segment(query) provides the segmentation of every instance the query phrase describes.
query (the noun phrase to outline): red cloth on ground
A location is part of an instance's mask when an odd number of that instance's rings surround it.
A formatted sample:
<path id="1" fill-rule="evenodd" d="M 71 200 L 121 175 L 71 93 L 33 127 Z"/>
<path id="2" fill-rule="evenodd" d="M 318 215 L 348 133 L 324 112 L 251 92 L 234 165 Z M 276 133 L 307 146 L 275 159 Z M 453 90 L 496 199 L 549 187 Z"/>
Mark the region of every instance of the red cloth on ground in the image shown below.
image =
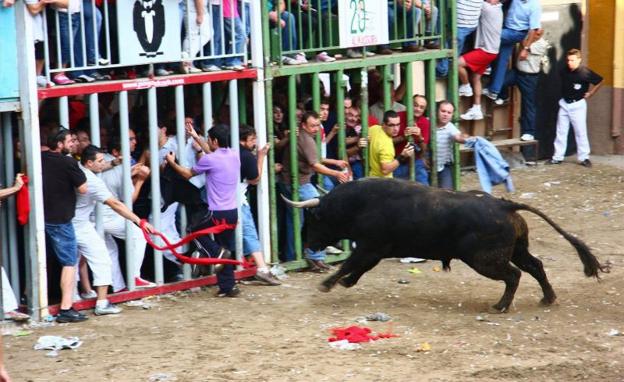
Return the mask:
<path id="1" fill-rule="evenodd" d="M 399 336 L 391 333 L 379 333 L 375 335 L 373 334 L 371 329 L 367 327 L 362 327 L 355 325 L 345 328 L 332 328 L 331 331 L 334 336 L 329 338 L 328 341 L 332 342 L 344 340 L 348 340 L 349 343 L 355 343 L 368 342 L 380 339 L 387 338 L 397 337 Z"/>
<path id="2" fill-rule="evenodd" d="M 29 216 L 30 208 L 29 197 L 28 180 L 28 176 L 21 176 L 24 183 L 23 187 L 19 190 L 16 196 L 16 213 L 18 222 L 21 226 L 27 224 Z"/>

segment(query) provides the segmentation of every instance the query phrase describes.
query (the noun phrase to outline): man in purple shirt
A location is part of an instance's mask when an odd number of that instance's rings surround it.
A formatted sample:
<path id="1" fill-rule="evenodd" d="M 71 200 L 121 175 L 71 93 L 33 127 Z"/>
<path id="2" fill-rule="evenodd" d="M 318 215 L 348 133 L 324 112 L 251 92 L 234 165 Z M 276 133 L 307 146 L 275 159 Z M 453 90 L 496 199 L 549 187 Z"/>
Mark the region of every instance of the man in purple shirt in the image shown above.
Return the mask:
<path id="1" fill-rule="evenodd" d="M 236 225 L 238 220 L 237 209 L 237 193 L 239 180 L 240 162 L 238 153 L 230 148 L 230 130 L 228 126 L 220 124 L 210 129 L 208 142 L 204 142 L 197 134 L 191 134 L 200 144 L 205 153 L 192 168 L 183 167 L 176 163 L 174 153 L 168 153 L 166 157 L 167 163 L 178 173 L 186 179 L 201 174 L 206 174 L 206 185 L 208 204 L 208 210 L 205 216 L 192 230 L 199 230 L 213 226 L 217 223 L 224 222 L 228 224 Z M 214 257 L 227 259 L 232 257 L 231 253 L 234 249 L 234 230 L 227 230 L 219 234 L 214 235 L 214 241 L 208 235 L 197 238 L 196 243 Z M 215 265 L 219 288 L 218 297 L 236 297 L 241 291 L 235 286 L 234 265 Z"/>

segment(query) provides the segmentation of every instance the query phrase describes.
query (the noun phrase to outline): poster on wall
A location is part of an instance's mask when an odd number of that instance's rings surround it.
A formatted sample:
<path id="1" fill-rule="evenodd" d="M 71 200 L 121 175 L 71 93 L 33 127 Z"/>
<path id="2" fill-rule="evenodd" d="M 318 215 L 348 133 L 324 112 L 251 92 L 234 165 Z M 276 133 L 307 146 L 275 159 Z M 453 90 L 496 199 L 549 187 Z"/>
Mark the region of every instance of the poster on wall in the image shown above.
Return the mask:
<path id="1" fill-rule="evenodd" d="M 120 64 L 132 65 L 156 62 L 176 61 L 180 60 L 181 54 L 180 24 L 178 0 L 136 0 L 132 1 L 117 1 L 117 8 Z"/>
<path id="2" fill-rule="evenodd" d="M 385 44 L 389 42 L 388 23 L 388 6 L 387 1 L 375 0 L 339 0 L 338 7 L 340 17 L 339 28 L 340 46 L 343 48 L 367 46 Z"/>
<path id="3" fill-rule="evenodd" d="M 15 101 L 19 96 L 19 91 L 17 57 L 17 43 L 15 19 L 15 15 L 14 8 L 10 7 L 4 7 L 0 6 L 0 41 L 0 101 Z"/>

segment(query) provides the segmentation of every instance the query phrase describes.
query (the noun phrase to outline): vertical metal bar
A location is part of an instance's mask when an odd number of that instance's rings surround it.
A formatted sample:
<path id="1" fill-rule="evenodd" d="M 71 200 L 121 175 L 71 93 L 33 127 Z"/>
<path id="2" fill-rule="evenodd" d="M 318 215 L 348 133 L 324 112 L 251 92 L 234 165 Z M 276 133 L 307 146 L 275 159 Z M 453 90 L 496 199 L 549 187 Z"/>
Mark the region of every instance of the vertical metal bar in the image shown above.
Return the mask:
<path id="1" fill-rule="evenodd" d="M 346 152 L 346 147 L 345 140 L 346 136 L 345 127 L 345 109 L 344 104 L 345 94 L 344 81 L 343 79 L 344 71 L 345 70 L 341 69 L 336 72 L 335 84 L 336 82 L 336 101 L 337 123 L 339 127 L 338 134 L 338 155 L 339 159 L 344 160 L 348 160 Z"/>
<path id="2" fill-rule="evenodd" d="M 361 121 L 362 131 L 361 136 L 365 138 L 369 137 L 368 136 L 369 126 L 368 118 L 369 120 L 369 107 L 368 84 L 368 72 L 366 67 L 362 67 L 360 76 L 361 76 L 360 98 L 361 100 Z M 363 149 L 362 154 L 362 158 L 364 170 L 364 176 L 367 177 L 369 173 L 369 150 L 368 146 Z"/>
<path id="3" fill-rule="evenodd" d="M 383 71 L 382 75 L 383 77 L 382 81 L 383 87 L 383 93 L 384 113 L 392 108 L 394 101 L 392 98 L 391 89 L 392 84 L 391 83 L 392 74 L 391 73 L 391 68 L 390 64 L 383 65 Z M 383 121 L 379 121 L 380 123 Z"/>
<path id="4" fill-rule="evenodd" d="M 66 96 L 61 96 L 63 97 L 59 97 L 59 120 L 60 124 L 63 128 L 68 129 L 70 128 L 69 121 L 69 110 L 68 97 Z"/>
<path id="5" fill-rule="evenodd" d="M 239 109 L 238 104 L 238 80 L 231 80 L 229 84 L 230 121 L 231 121 L 230 133 L 231 137 L 230 138 L 232 149 L 233 150 L 238 153 L 240 144 L 239 135 L 239 126 L 240 126 L 238 113 Z M 236 196 L 237 204 L 238 223 L 235 230 L 236 257 L 239 261 L 243 259 L 243 234 L 242 230 L 243 224 L 242 220 L 241 207 L 242 202 L 240 193 L 237 188 Z M 237 172 L 238 181 L 237 182 L 237 186 L 240 182 L 240 172 Z M 238 270 L 242 269 L 241 266 L 237 266 Z"/>
<path id="6" fill-rule="evenodd" d="M 406 126 L 415 126 L 414 119 L 413 94 L 413 64 L 409 62 L 405 64 L 405 86 L 404 103 L 406 107 L 406 118 L 407 116 Z M 415 165 L 414 160 L 409 160 L 409 179 L 413 181 L 415 180 Z M 413 138 L 411 135 L 407 137 L 408 142 L 413 143 Z"/>
<path id="7" fill-rule="evenodd" d="M 110 37 L 111 33 L 110 28 L 110 22 L 108 6 L 108 1 L 104 1 L 103 6 L 103 16 L 104 24 L 106 27 L 106 32 L 105 37 L 107 57 L 109 64 L 113 64 L 112 57 L 113 57 L 111 52 L 110 43 Z"/>
<path id="8" fill-rule="evenodd" d="M 64 67 L 64 64 L 62 55 L 61 40 L 62 37 L 60 31 L 60 21 L 59 12 L 58 10 L 54 12 L 55 21 L 56 37 L 56 41 L 57 69 L 60 69 Z"/>
<path id="9" fill-rule="evenodd" d="M 15 7 L 17 24 L 18 68 L 21 110 L 20 133 L 20 142 L 22 142 L 22 156 L 27 174 L 31 176 L 29 184 L 30 204 L 29 223 L 25 226 L 26 280 L 27 294 L 30 314 L 33 319 L 37 320 L 44 316 L 48 315 L 48 302 L 44 216 L 44 211 L 42 185 L 42 178 L 36 175 L 42 173 L 40 150 L 40 139 L 37 92 L 34 50 L 32 48 L 33 35 L 31 19 L 25 7 Z"/>
<path id="10" fill-rule="evenodd" d="M 253 112 L 254 126 L 256 130 L 258 147 L 263 147 L 268 143 L 272 143 L 272 135 L 266 133 L 267 115 L 272 117 L 272 113 L 265 114 L 267 101 L 265 97 L 265 80 L 263 47 L 263 40 L 262 31 L 264 27 L 264 8 L 257 1 L 250 2 L 251 22 L 251 54 L 252 66 L 257 69 L 257 77 L 252 84 L 253 104 Z M 258 232 L 262 247 L 265 261 L 269 263 L 272 259 L 271 245 L 270 218 L 271 208 L 269 199 L 270 186 L 268 174 L 271 170 L 265 161 L 262 172 L 260 182 L 257 187 L 258 228 Z M 269 151 L 274 152 L 274 148 Z"/>
<path id="11" fill-rule="evenodd" d="M 100 132 L 99 108 L 98 95 L 97 93 L 93 93 L 89 95 L 89 114 L 91 130 L 91 143 L 97 147 L 101 147 Z M 103 221 L 102 210 L 103 207 L 101 203 L 97 203 L 95 208 L 96 226 L 97 231 L 100 236 L 104 237 Z"/>
<path id="12" fill-rule="evenodd" d="M 459 112 L 458 108 L 459 104 L 458 85 L 458 63 L 457 40 L 457 33 L 456 4 L 452 4 L 450 10 L 451 11 L 450 20 L 451 47 L 453 56 L 451 61 L 451 65 L 448 77 L 449 95 L 454 106 L 453 122 L 457 124 L 459 121 Z M 453 148 L 454 149 L 453 156 L 453 169 L 454 189 L 459 190 L 461 186 L 460 183 L 460 166 L 461 168 L 459 146 L 456 142 Z M 444 0 L 440 1 L 441 6 L 446 6 Z"/>
<path id="13" fill-rule="evenodd" d="M 99 46 L 99 34 L 97 28 L 97 16 L 96 12 L 98 11 L 95 4 L 95 0 L 91 0 L 91 12 L 93 16 L 92 19 L 92 31 L 94 38 L 93 44 L 95 50 L 94 55 L 95 55 L 93 64 L 96 66 L 99 66 L 99 59 L 100 55 Z M 88 65 L 88 60 L 84 62 Z M 86 45 L 85 50 L 86 52 Z"/>
<path id="14" fill-rule="evenodd" d="M 436 188 L 438 184 L 437 171 L 437 123 L 436 92 L 436 80 L 435 73 L 436 61 L 431 59 L 426 61 L 426 89 L 427 107 L 430 123 L 430 135 L 431 169 L 431 185 Z"/>
<path id="15" fill-rule="evenodd" d="M 320 87 L 319 76 L 318 72 L 312 73 L 312 110 L 318 113 L 320 110 Z M 315 138 L 316 142 L 317 150 L 317 156 L 320 162 L 323 158 L 322 153 L 322 133 L 320 128 Z M 318 179 L 321 185 L 322 183 L 323 174 L 317 174 Z M 321 130 L 325 127 L 321 126 Z"/>
<path id="16" fill-rule="evenodd" d="M 130 151 L 129 122 L 128 95 L 127 91 L 120 91 L 119 96 L 120 137 L 121 142 L 122 166 L 123 182 L 122 180 L 123 194 L 123 201 L 127 208 L 132 210 L 133 206 L 132 195 L 133 191 L 131 175 L 131 165 L 130 161 L 131 155 Z M 135 283 L 135 277 L 141 275 L 136 273 L 136 258 L 137 254 L 133 251 L 133 247 L 131 239 L 132 224 L 129 220 L 125 219 L 125 228 L 126 238 L 125 242 L 126 264 L 126 283 L 129 290 L 134 290 L 136 286 Z"/>
<path id="17" fill-rule="evenodd" d="M 0 237 L 8 237 L 7 216 L 7 205 L 3 202 L 0 206 Z M 0 262 L 3 264 L 9 264 L 8 242 L 13 240 L 8 240 L 1 240 L 0 245 Z M 7 179 L 6 175 L 5 166 L 1 166 L 0 169 L 0 188 L 9 187 L 12 185 L 11 180 Z M 5 113 L 0 113 L 1 118 L 3 125 L 6 120 L 6 117 L 11 115 L 7 112 Z M 4 134 L 0 134 L 0 147 L 4 147 L 5 143 Z M 5 157 L 6 153 L 2 153 L 0 156 L 0 160 L 6 161 Z"/>
<path id="18" fill-rule="evenodd" d="M 202 85 L 203 92 L 202 104 L 203 102 L 203 115 L 204 129 L 203 133 L 205 140 L 208 134 L 208 130 L 212 127 L 213 119 L 212 96 L 212 90 L 211 83 L 207 82 Z"/>
<path id="19" fill-rule="evenodd" d="M 49 51 L 50 47 L 49 38 L 49 34 L 45 32 L 44 41 L 44 71 L 46 78 L 49 82 L 51 77 L 50 74 L 50 55 Z M 42 19 L 43 17 L 43 30 L 47 32 L 48 31 L 47 16 L 47 11 L 45 7 L 43 13 Z"/>
<path id="20" fill-rule="evenodd" d="M 9 267 L 10 271 L 9 276 L 12 285 L 17 286 L 14 290 L 19 302 L 19 291 L 18 286 L 20 285 L 17 243 L 16 210 L 16 198 L 10 198 L 6 201 L 7 213 L 8 253 L 9 261 Z M 10 113 L 3 113 L 3 135 L 6 185 L 9 186 L 15 177 L 14 160 L 15 157 L 14 152 L 12 134 L 12 122 Z"/>
<path id="21" fill-rule="evenodd" d="M 283 171 L 291 171 L 292 197 L 294 201 L 299 201 L 299 181 L 298 164 L 297 141 L 296 103 L 296 77 L 292 75 L 288 77 L 288 98 L 289 134 L 290 168 Z M 300 211 L 292 207 L 291 212 L 293 216 L 294 243 L 296 255 L 296 260 L 302 260 L 301 234 L 301 228 Z"/>
<path id="22" fill-rule="evenodd" d="M 74 27 L 72 21 L 73 21 L 72 14 L 71 14 L 68 9 L 66 13 L 68 20 L 68 34 L 70 65 L 68 66 L 72 69 L 75 68 L 74 44 L 74 33 L 73 31 Z"/>
<path id="23" fill-rule="evenodd" d="M 240 124 L 247 124 L 247 108 L 246 95 L 245 88 L 246 84 L 243 80 L 238 83 L 237 95 L 238 97 L 238 112 L 239 120 Z"/>
<path id="24" fill-rule="evenodd" d="M 186 151 L 185 116 L 186 118 L 184 99 L 184 89 L 182 84 L 175 87 L 175 99 L 176 121 L 176 134 L 178 150 L 176 154 L 180 164 L 185 167 L 189 167 L 192 165 L 188 161 L 186 155 Z M 180 228 L 180 233 L 184 236 L 187 230 L 187 214 L 186 207 L 181 203 L 179 208 L 180 216 L 179 222 Z M 183 264 L 183 276 L 185 280 L 191 279 L 191 266 L 188 264 Z M 185 245 L 180 249 L 185 252 L 187 250 L 187 246 Z"/>
<path id="25" fill-rule="evenodd" d="M 159 144 L 159 139 L 158 135 L 159 129 L 157 117 L 157 103 L 156 88 L 153 87 L 147 90 L 148 98 L 148 118 L 149 140 L 150 161 L 151 175 L 151 199 L 152 223 L 157 230 L 161 230 L 161 206 L 160 181 Z M 157 284 L 164 284 L 163 263 L 163 256 L 162 252 L 158 250 L 154 250 L 154 256 L 155 280 Z"/>
<path id="26" fill-rule="evenodd" d="M 80 39 L 80 41 L 82 49 L 81 56 L 82 54 L 82 59 L 83 67 L 86 67 L 87 65 L 86 43 L 85 26 L 84 11 L 82 11 L 82 7 L 84 6 L 84 2 L 82 0 L 81 9 L 81 10 L 79 14 L 80 24 L 80 28 L 78 36 Z"/>

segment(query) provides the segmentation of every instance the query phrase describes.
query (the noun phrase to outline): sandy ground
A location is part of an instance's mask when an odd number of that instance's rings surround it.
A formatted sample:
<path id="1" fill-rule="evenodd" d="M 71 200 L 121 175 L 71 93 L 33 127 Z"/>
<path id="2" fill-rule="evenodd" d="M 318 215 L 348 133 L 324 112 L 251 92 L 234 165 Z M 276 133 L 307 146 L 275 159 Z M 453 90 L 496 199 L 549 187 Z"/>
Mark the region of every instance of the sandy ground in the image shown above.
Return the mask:
<path id="1" fill-rule="evenodd" d="M 513 171 L 517 192 L 505 196 L 534 205 L 587 242 L 601 262 L 610 262 L 613 270 L 600 282 L 584 277 L 581 264 L 572 247 L 547 224 L 532 214 L 523 213 L 529 223 L 532 254 L 541 258 L 558 297 L 557 305 L 545 308 L 538 305 L 542 294 L 536 281 L 524 273 L 510 313 L 490 314 L 487 309 L 502 295 L 503 284 L 478 275 L 459 261 L 452 262 L 452 273 L 438 272 L 439 262 L 416 264 L 421 274 L 407 272 L 414 266 L 388 259 L 363 277 L 358 285 L 350 290 L 339 287 L 327 295 L 315 290 L 323 275 L 293 272 L 281 287 L 243 285 L 244 296 L 236 299 L 216 299 L 213 288 L 150 299 L 151 310 L 128 306 L 120 316 L 92 317 L 85 323 L 32 328 L 30 336 L 4 336 L 7 367 L 16 381 L 375 381 L 576 381 L 624 381 L 624 336 L 613 335 L 624 331 L 624 168 L 621 157 L 602 161 L 589 169 L 570 163 L 558 166 L 540 166 Z M 400 336 L 365 344 L 355 350 L 336 350 L 328 346 L 329 328 L 354 325 L 366 315 L 380 311 L 391 316 L 392 321 L 363 323 L 378 332 L 392 332 Z M 56 357 L 47 357 L 45 351 L 33 351 L 33 345 L 41 335 L 77 336 L 85 343 L 76 350 L 64 350 Z M 475 173 L 463 176 L 464 189 L 477 188 Z M 504 190 L 496 188 L 495 195 L 505 195 Z M 418 351 L 429 346 L 430 351 Z"/>

